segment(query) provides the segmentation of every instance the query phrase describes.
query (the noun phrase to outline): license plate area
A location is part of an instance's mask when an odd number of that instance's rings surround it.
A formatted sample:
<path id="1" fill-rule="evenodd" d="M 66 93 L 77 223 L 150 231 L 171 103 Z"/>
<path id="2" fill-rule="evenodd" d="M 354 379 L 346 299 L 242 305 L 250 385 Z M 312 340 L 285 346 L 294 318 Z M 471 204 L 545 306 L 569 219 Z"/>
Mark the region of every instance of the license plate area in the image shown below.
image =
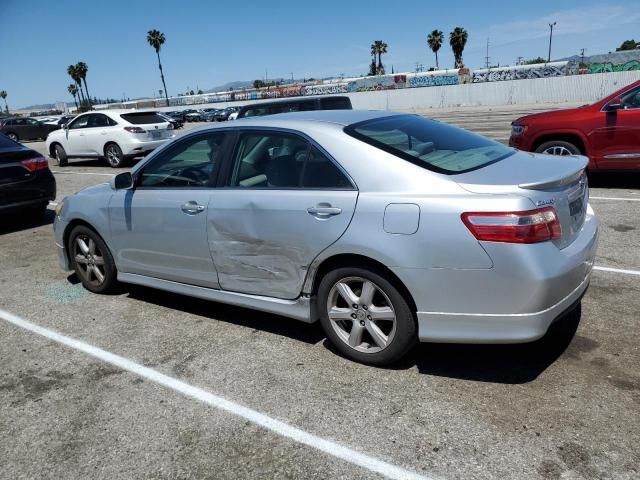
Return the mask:
<path id="1" fill-rule="evenodd" d="M 162 132 L 160 131 L 151 131 L 150 134 L 152 139 L 161 139 L 162 137 Z"/>

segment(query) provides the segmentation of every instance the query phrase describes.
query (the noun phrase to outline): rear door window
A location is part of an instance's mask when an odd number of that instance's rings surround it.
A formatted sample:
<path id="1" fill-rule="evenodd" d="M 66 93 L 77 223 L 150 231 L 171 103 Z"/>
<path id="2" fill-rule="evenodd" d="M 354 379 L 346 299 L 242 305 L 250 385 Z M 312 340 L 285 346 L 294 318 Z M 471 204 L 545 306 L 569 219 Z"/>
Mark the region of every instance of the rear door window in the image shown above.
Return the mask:
<path id="1" fill-rule="evenodd" d="M 155 112 L 135 112 L 131 113 L 121 114 L 120 117 L 130 123 L 136 125 L 166 123 L 166 120 L 161 117 L 160 115 Z"/>
<path id="2" fill-rule="evenodd" d="M 352 184 L 344 173 L 325 155 L 315 146 L 312 145 L 304 168 L 302 179 L 302 187 L 307 188 L 336 189 L 340 190 L 353 188 Z"/>

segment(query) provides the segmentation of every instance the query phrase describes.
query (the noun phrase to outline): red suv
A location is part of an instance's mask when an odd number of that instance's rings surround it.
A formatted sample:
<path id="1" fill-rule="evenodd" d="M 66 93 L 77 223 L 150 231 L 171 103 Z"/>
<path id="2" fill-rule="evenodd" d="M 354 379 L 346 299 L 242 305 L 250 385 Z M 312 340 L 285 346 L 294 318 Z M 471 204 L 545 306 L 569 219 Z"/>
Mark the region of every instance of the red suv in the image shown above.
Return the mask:
<path id="1" fill-rule="evenodd" d="M 513 122 L 509 145 L 524 151 L 560 155 L 582 154 L 588 156 L 590 160 L 588 168 L 593 171 L 614 170 L 640 170 L 640 80 L 593 104 L 571 109 L 551 111 L 522 117 Z"/>

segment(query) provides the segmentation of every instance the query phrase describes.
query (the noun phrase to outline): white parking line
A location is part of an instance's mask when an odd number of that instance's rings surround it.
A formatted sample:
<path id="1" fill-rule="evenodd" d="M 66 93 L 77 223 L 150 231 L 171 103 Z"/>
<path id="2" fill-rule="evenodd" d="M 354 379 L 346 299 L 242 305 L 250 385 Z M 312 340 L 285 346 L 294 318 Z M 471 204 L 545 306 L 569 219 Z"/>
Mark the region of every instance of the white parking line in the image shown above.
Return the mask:
<path id="1" fill-rule="evenodd" d="M 138 376 L 166 387 L 182 394 L 249 421 L 282 436 L 358 466 L 392 479 L 421 480 L 430 480 L 427 477 L 386 462 L 310 433 L 202 389 L 191 385 L 134 362 L 128 359 L 30 322 L 10 313 L 0 309 L 0 318 L 14 325 L 99 359 Z"/>
<path id="2" fill-rule="evenodd" d="M 57 174 L 67 174 L 86 175 L 107 176 L 113 177 L 116 174 L 112 174 L 93 172 L 86 172 L 66 171 L 58 171 L 52 170 L 52 173 Z"/>
<path id="3" fill-rule="evenodd" d="M 600 200 L 621 201 L 634 201 L 639 202 L 640 198 L 636 198 L 618 197 L 605 197 L 593 196 L 589 196 L 589 200 Z"/>
<path id="4" fill-rule="evenodd" d="M 624 269 L 619 269 L 615 268 L 598 266 L 594 266 L 593 269 L 595 270 L 607 272 L 619 273 L 624 274 L 635 275 L 640 276 L 640 271 L 636 270 Z"/>

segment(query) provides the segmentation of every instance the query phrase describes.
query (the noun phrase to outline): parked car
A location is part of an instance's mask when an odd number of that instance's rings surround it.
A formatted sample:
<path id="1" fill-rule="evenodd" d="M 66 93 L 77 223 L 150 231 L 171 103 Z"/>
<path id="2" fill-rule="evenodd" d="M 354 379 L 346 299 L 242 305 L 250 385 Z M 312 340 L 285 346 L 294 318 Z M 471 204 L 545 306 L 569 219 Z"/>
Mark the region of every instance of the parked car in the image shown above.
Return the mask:
<path id="1" fill-rule="evenodd" d="M 159 115 L 172 125 L 174 129 L 178 129 L 183 127 L 184 122 L 176 118 L 174 118 L 163 112 L 158 112 L 158 116 Z"/>
<path id="2" fill-rule="evenodd" d="M 168 116 L 173 119 L 181 122 L 184 124 L 186 120 L 185 119 L 185 113 L 182 111 L 173 111 L 171 112 L 165 112 L 167 116 Z"/>
<path id="3" fill-rule="evenodd" d="M 513 343 L 533 341 L 544 335 L 550 325 L 577 305 L 588 286 L 597 244 L 597 220 L 588 203 L 584 156 L 562 158 L 521 152 L 469 132 L 415 115 L 368 111 L 317 111 L 253 118 L 190 132 L 152 153 L 129 172 L 119 174 L 109 183 L 92 187 L 66 198 L 55 220 L 55 237 L 62 269 L 74 269 L 87 290 L 106 294 L 119 280 L 288 316 L 306 322 L 320 321 L 329 340 L 345 355 L 360 362 L 381 365 L 398 360 L 418 341 L 481 343 Z"/>
<path id="4" fill-rule="evenodd" d="M 185 121 L 190 122 L 199 122 L 203 121 L 203 112 L 200 110 L 190 110 L 185 115 Z"/>
<path id="5" fill-rule="evenodd" d="M 111 167 L 122 167 L 126 159 L 145 155 L 175 135 L 173 125 L 155 111 L 107 110 L 101 112 L 90 112 L 78 116 L 63 129 L 51 132 L 46 140 L 46 150 L 59 166 L 65 166 L 70 158 L 90 157 L 99 158 L 106 158 Z"/>
<path id="6" fill-rule="evenodd" d="M 46 209 L 49 201 L 56 198 L 56 184 L 54 176 L 49 169 L 47 160 L 39 153 L 16 142 L 0 133 L 0 214 L 11 214 L 42 215 Z"/>
<path id="7" fill-rule="evenodd" d="M 237 119 L 248 117 L 261 116 L 290 112 L 303 111 L 324 110 L 353 109 L 349 97 L 343 96 L 324 96 L 326 97 L 302 98 L 292 99 L 277 101 L 270 101 L 266 102 L 262 101 L 240 107 L 238 112 Z"/>
<path id="8" fill-rule="evenodd" d="M 32 140 L 45 139 L 50 132 L 60 128 L 56 125 L 49 125 L 29 117 L 14 117 L 0 120 L 0 133 L 3 133 L 15 142 L 27 140 Z"/>
<path id="9" fill-rule="evenodd" d="M 236 120 L 238 116 L 239 112 L 239 110 L 237 110 L 233 112 L 227 117 L 227 120 Z"/>
<path id="10" fill-rule="evenodd" d="M 220 110 L 216 109 L 206 109 L 202 111 L 201 116 L 201 121 L 209 122 L 216 121 L 216 116 Z"/>
<path id="11" fill-rule="evenodd" d="M 231 106 L 233 107 L 225 107 L 227 108 L 217 110 L 214 119 L 216 121 L 227 121 L 232 113 L 237 112 L 239 111 L 240 107 L 236 106 Z"/>
<path id="12" fill-rule="evenodd" d="M 512 131 L 509 144 L 522 150 L 557 155 L 586 155 L 590 159 L 588 167 L 590 171 L 619 170 L 636 171 L 640 170 L 640 80 L 629 85 L 593 104 L 577 108 L 551 111 L 521 117 L 512 123 Z"/>

